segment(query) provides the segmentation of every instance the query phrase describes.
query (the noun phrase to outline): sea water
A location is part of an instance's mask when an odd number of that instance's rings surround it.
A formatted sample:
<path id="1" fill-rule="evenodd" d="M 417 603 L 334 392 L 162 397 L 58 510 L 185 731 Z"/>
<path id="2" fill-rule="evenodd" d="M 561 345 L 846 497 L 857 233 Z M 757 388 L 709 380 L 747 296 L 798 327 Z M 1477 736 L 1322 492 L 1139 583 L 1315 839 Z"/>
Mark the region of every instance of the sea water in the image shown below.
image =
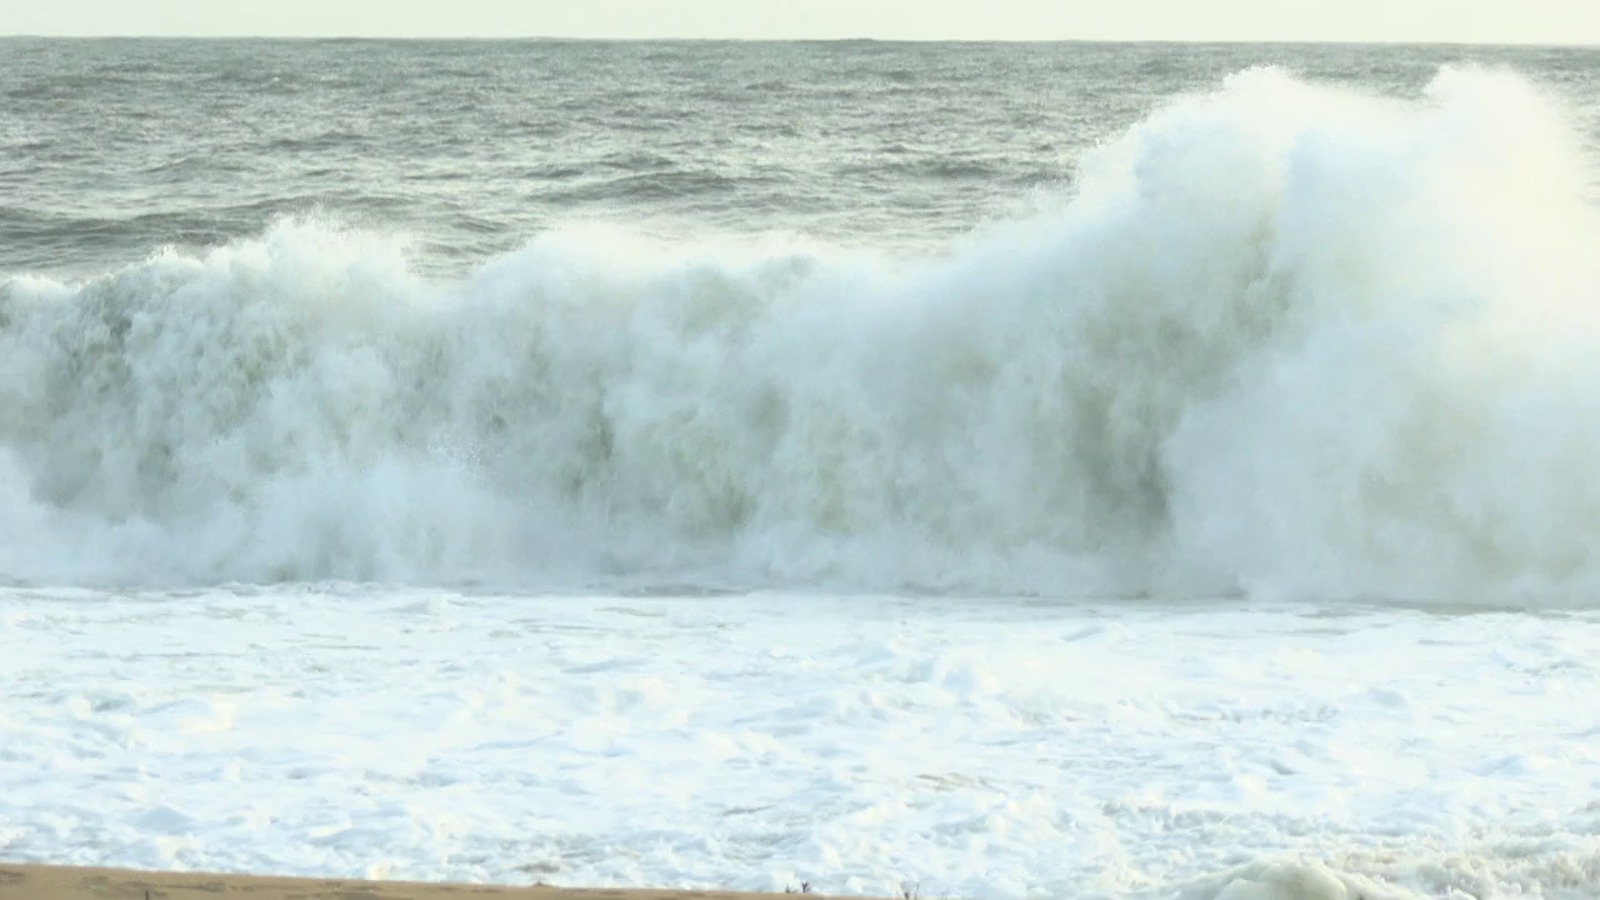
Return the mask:
<path id="1" fill-rule="evenodd" d="M 1041 44 L 73 41 L 0 40 L 0 681 L 0 859 L 322 875 L 987 896 L 1284 897 L 1593 896 L 1600 886 L 1600 403 L 1597 51 L 1549 48 Z"/>

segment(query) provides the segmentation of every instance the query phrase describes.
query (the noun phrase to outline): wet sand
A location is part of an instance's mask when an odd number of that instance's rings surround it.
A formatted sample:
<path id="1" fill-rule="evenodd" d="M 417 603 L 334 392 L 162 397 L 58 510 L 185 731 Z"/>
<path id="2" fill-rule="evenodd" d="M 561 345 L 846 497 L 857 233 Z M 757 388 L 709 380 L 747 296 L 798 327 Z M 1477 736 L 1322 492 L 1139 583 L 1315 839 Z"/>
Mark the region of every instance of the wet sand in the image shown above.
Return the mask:
<path id="1" fill-rule="evenodd" d="M 643 889 L 575 889 L 540 886 L 525 887 L 277 877 L 191 873 L 144 872 L 128 870 L 0 863 L 0 900 L 216 900 L 220 897 L 256 900 L 473 900 L 702 900 L 750 900 L 774 895 L 726 892 Z"/>

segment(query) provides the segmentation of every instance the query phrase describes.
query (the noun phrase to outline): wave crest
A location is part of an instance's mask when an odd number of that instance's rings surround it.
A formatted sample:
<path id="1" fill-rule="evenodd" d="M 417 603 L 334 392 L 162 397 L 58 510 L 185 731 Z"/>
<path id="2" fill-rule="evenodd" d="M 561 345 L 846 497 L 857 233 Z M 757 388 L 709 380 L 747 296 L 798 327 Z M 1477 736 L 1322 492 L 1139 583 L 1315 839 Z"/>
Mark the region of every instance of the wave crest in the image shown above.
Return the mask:
<path id="1" fill-rule="evenodd" d="M 737 245 L 664 245 L 597 228 L 552 231 L 455 283 L 412 274 L 397 242 L 298 221 L 194 259 L 168 254 L 76 286 L 19 276 L 0 289 L 0 520 L 0 570 L 16 578 L 80 582 L 323 579 L 586 583 L 634 579 L 723 584 L 1055 593 L 1249 593 L 1468 599 L 1579 596 L 1596 586 L 1600 562 L 1589 549 L 1600 514 L 1600 384 L 1595 321 L 1597 219 L 1584 200 L 1588 168 L 1559 108 L 1512 74 L 1446 69 L 1417 103 L 1369 98 L 1262 70 L 1235 75 L 1217 93 L 1178 100 L 1084 160 L 1075 192 L 1048 213 L 983 229 L 934 260 L 911 261 L 773 238 Z"/>

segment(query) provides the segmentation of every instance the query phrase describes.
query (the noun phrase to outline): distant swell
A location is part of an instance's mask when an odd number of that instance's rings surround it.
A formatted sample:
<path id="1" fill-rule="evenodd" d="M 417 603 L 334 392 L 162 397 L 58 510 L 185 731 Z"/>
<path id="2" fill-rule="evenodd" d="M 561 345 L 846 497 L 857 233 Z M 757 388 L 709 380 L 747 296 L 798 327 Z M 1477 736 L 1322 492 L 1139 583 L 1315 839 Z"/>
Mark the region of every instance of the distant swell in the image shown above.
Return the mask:
<path id="1" fill-rule="evenodd" d="M 197 259 L 168 254 L 76 286 L 21 276 L 0 289 L 0 574 L 19 580 L 128 583 L 329 579 L 437 582 L 640 582 L 1066 594 L 1143 592 L 1476 600 L 1582 600 L 1600 584 L 1600 333 L 1596 322 L 1600 227 L 1583 199 L 1589 172 L 1560 111 L 1512 75 L 1446 69 L 1415 105 L 1309 86 L 1273 70 L 1242 73 L 1216 94 L 1179 101 L 1084 160 L 1072 195 L 1051 212 L 983 230 L 927 262 L 754 238 L 739 245 L 661 245 L 611 230 L 557 229 L 454 283 L 414 275 L 395 242 L 312 222 L 289 223 Z"/>

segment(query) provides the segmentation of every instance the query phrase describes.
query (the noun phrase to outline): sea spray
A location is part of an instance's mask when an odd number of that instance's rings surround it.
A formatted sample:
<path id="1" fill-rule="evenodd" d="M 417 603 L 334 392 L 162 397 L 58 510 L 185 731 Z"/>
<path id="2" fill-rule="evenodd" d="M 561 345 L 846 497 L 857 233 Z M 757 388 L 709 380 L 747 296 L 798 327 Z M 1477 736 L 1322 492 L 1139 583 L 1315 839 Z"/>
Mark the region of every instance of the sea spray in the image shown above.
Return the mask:
<path id="1" fill-rule="evenodd" d="M 429 582 L 643 582 L 1062 594 L 1231 592 L 1428 599 L 1582 598 L 1600 576 L 1591 546 L 1600 513 L 1600 364 L 1595 363 L 1596 214 L 1583 200 L 1590 173 L 1559 108 L 1510 73 L 1445 69 L 1415 104 L 1306 84 L 1272 69 L 1238 74 L 1215 93 L 1178 100 L 1083 160 L 1073 193 L 1042 214 L 981 229 L 930 261 L 768 238 L 713 245 L 660 244 L 610 228 L 555 229 L 455 282 L 418 277 L 394 242 L 318 222 L 296 221 L 197 258 L 170 254 L 75 285 L 19 276 L 0 289 L 0 483 L 6 493 L 0 571 L 15 579 L 86 582 L 342 579 Z"/>

